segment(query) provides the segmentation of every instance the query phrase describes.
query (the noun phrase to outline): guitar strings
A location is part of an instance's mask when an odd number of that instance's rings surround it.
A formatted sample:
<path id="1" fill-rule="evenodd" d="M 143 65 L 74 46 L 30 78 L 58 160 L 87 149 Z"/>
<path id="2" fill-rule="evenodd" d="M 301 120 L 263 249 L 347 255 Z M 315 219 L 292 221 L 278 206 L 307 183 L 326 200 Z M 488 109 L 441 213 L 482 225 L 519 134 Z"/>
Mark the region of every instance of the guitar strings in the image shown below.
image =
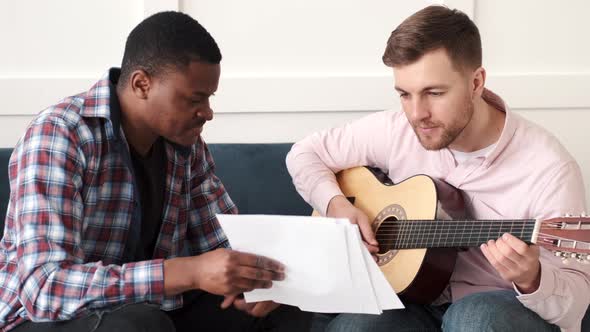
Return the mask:
<path id="1" fill-rule="evenodd" d="M 434 231 L 434 233 L 438 233 L 440 231 L 451 231 L 449 232 L 457 231 L 461 231 L 457 233 L 460 233 L 472 231 L 497 230 L 504 229 L 510 230 L 521 231 L 524 229 L 530 229 L 530 230 L 534 229 L 534 226 L 526 226 L 522 227 L 520 226 L 516 227 L 512 227 L 504 226 L 506 227 L 498 226 L 487 227 L 473 228 L 468 228 L 446 227 L 443 226 L 439 227 L 418 227 L 412 228 L 412 231 Z M 383 234 L 394 232 L 398 233 L 401 228 L 399 227 L 393 227 L 391 228 L 379 228 L 377 231 L 378 233 Z"/>
<path id="2" fill-rule="evenodd" d="M 380 224 L 384 226 L 407 224 L 446 224 L 450 225 L 465 224 L 500 224 L 515 223 L 534 224 L 537 222 L 534 220 L 467 220 L 469 219 L 461 220 L 437 220 L 419 219 L 414 220 L 385 220 Z"/>
<path id="3" fill-rule="evenodd" d="M 533 234 L 535 223 L 529 220 L 490 222 L 480 221 L 476 223 L 463 221 L 460 225 L 459 221 L 445 221 L 443 222 L 430 220 L 430 223 L 401 222 L 394 223 L 380 227 L 376 235 L 377 240 L 383 245 L 388 246 L 393 244 L 396 247 L 410 246 L 425 242 L 430 243 L 438 243 L 435 245 L 445 245 L 451 243 L 482 243 L 493 237 L 498 237 L 503 233 L 508 232 L 522 238 L 530 238 Z M 409 229 L 406 224 L 413 224 Z M 419 233 L 411 234 L 412 230 Z M 386 232 L 382 232 L 383 228 Z"/>
<path id="4" fill-rule="evenodd" d="M 414 231 L 419 232 L 419 235 L 424 234 L 437 234 L 441 233 L 450 234 L 456 234 L 490 232 L 495 232 L 503 230 L 510 232 L 517 232 L 530 231 L 534 230 L 534 225 L 515 225 L 512 224 L 508 225 L 480 225 L 480 227 L 476 227 L 461 225 L 457 227 L 453 227 L 453 225 L 418 225 L 409 229 L 410 232 Z M 393 226 L 379 227 L 377 231 L 377 235 L 397 234 L 406 233 L 403 225 L 399 226 L 395 225 Z"/>

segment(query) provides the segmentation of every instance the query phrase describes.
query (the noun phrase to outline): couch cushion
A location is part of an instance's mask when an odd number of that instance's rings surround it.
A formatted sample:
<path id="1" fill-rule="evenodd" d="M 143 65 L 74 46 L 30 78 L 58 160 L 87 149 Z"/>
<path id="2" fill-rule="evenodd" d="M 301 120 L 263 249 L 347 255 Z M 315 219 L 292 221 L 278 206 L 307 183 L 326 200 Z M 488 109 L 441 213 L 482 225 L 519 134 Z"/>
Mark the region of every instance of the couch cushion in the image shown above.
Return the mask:
<path id="1" fill-rule="evenodd" d="M 277 143 L 275 144 L 209 144 L 210 149 L 216 164 L 216 173 L 225 185 L 227 190 L 239 209 L 240 213 L 247 214 L 273 214 L 306 215 L 311 213 L 311 209 L 300 197 L 293 186 L 292 182 L 285 165 L 285 157 L 292 144 L 288 143 Z M 9 198 L 8 163 L 12 149 L 2 148 L 0 152 L 0 236 L 3 232 L 5 215 Z"/>
<path id="2" fill-rule="evenodd" d="M 216 163 L 216 174 L 222 181 L 231 197 L 238 207 L 241 214 L 276 214 L 299 215 L 310 215 L 312 210 L 297 193 L 292 183 L 291 178 L 286 169 L 285 158 L 292 144 L 288 143 L 281 144 L 276 143 L 272 144 L 209 144 L 210 150 Z"/>

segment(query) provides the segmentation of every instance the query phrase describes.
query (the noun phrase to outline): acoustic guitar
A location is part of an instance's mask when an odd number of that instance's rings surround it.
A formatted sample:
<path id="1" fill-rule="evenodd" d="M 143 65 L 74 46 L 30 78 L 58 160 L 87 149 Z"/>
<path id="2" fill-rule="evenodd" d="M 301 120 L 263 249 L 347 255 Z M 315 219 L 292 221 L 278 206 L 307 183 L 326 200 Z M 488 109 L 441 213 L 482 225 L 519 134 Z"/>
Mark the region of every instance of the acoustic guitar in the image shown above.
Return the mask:
<path id="1" fill-rule="evenodd" d="M 584 216 L 555 218 L 544 220 L 525 219 L 505 220 L 473 220 L 466 218 L 462 192 L 445 182 L 425 175 L 417 175 L 394 185 L 384 173 L 363 166 L 338 172 L 337 179 L 340 187 L 345 196 L 358 208 L 368 215 L 379 243 L 378 264 L 392 287 L 401 298 L 408 302 L 427 304 L 435 300 L 442 292 L 448 283 L 454 268 L 458 248 L 473 247 L 481 245 L 491 239 L 496 239 L 505 233 L 509 233 L 528 243 L 534 243 L 547 249 L 564 259 L 576 259 L 583 262 L 590 262 L 590 219 Z"/>

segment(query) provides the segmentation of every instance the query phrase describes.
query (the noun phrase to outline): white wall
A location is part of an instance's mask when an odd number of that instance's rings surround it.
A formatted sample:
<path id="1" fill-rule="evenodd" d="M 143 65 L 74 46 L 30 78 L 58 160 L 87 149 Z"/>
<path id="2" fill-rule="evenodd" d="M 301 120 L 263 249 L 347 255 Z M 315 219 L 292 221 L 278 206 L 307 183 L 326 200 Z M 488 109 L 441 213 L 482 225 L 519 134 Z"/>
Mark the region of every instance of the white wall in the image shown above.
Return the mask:
<path id="1" fill-rule="evenodd" d="M 217 40 L 223 53 L 222 80 L 215 101 L 216 119 L 206 127 L 204 135 L 209 142 L 293 142 L 316 130 L 337 125 L 377 110 L 399 107 L 393 89 L 390 71 L 380 60 L 388 34 L 404 18 L 425 5 L 435 2 L 463 10 L 474 19 L 482 35 L 485 65 L 489 73 L 488 87 L 501 94 L 514 110 L 554 132 L 581 164 L 590 194 L 590 155 L 586 146 L 590 139 L 588 124 L 590 117 L 590 45 L 584 41 L 590 31 L 590 22 L 585 16 L 590 9 L 590 2 L 579 0 L 560 2 L 545 0 L 450 0 L 446 1 L 384 0 L 303 0 L 291 1 L 261 0 L 251 1 L 229 0 L 83 0 L 56 0 L 50 1 L 3 2 L 0 12 L 0 39 L 3 43 L 0 57 L 0 147 L 12 147 L 34 114 L 62 97 L 85 90 L 110 67 L 120 64 L 126 34 L 146 15 L 164 9 L 183 10 L 199 20 Z"/>

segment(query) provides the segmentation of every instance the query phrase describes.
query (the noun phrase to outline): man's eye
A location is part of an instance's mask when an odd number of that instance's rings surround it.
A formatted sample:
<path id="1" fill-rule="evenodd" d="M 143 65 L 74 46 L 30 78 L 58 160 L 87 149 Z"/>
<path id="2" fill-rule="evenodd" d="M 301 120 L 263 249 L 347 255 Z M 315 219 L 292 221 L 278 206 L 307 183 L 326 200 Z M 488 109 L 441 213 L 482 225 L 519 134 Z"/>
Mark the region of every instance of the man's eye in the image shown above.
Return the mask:
<path id="1" fill-rule="evenodd" d="M 431 91 L 430 90 L 429 95 L 434 96 L 441 96 L 445 93 L 443 92 L 435 91 Z"/>
<path id="2" fill-rule="evenodd" d="M 409 95 L 406 93 L 400 93 L 400 95 L 399 95 L 401 99 L 405 99 L 408 98 Z"/>

